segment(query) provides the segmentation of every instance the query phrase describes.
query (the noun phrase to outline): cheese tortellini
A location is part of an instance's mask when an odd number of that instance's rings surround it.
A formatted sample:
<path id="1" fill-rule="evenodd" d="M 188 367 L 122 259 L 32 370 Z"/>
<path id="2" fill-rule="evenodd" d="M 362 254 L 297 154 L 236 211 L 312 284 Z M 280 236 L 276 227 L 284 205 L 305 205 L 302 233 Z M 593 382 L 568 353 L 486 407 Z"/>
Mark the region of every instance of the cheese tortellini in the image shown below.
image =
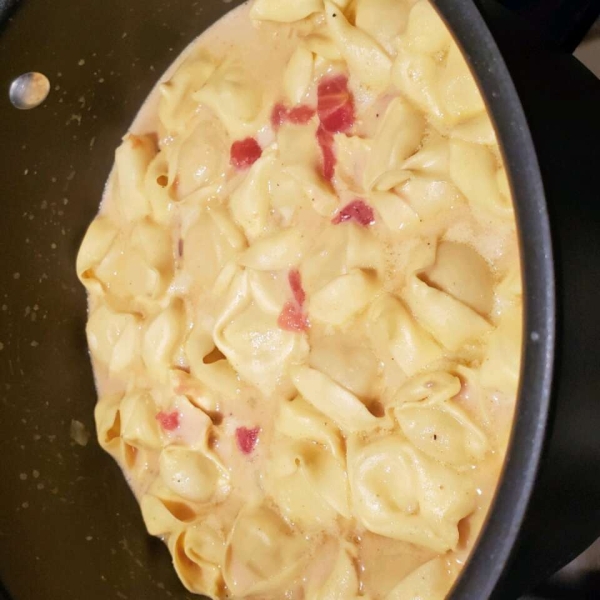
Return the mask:
<path id="1" fill-rule="evenodd" d="M 117 151 L 101 210 L 82 241 L 75 269 L 90 298 L 87 337 L 99 394 L 95 415 L 99 444 L 120 464 L 140 504 L 148 533 L 165 540 L 178 576 L 188 591 L 215 599 L 442 600 L 447 595 L 483 522 L 507 445 L 520 375 L 522 308 L 519 254 L 510 186 L 492 123 L 476 83 L 456 42 L 428 0 L 250 0 L 194 43 L 165 75 Z"/>

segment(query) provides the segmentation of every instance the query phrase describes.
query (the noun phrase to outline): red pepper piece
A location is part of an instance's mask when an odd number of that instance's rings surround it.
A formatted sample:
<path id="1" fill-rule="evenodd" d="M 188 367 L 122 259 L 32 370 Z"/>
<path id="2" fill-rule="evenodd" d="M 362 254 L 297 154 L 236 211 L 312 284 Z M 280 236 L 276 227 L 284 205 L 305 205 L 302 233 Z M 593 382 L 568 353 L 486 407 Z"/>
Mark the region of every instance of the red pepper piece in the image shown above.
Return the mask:
<path id="1" fill-rule="evenodd" d="M 238 170 L 244 170 L 252 166 L 262 155 L 262 150 L 257 141 L 254 138 L 250 137 L 243 140 L 234 142 L 231 147 L 230 160 L 231 164 Z"/>
<path id="2" fill-rule="evenodd" d="M 322 174 L 325 179 L 330 182 L 332 181 L 335 174 L 335 169 L 337 162 L 334 150 L 334 140 L 333 135 L 328 132 L 320 126 L 317 132 L 317 138 L 322 154 L 323 159 L 322 166 Z"/>
<path id="3" fill-rule="evenodd" d="M 260 430 L 258 427 L 251 429 L 245 427 L 236 428 L 236 439 L 239 450 L 244 454 L 249 455 L 254 451 L 258 441 Z"/>
<path id="4" fill-rule="evenodd" d="M 308 123 L 316 114 L 316 110 L 307 105 L 299 105 L 289 110 L 287 115 L 287 119 L 290 123 L 299 125 L 303 125 Z"/>
<path id="5" fill-rule="evenodd" d="M 161 411 L 156 415 L 157 422 L 158 421 L 163 429 L 170 432 L 175 430 L 179 428 L 180 424 L 180 417 L 179 412 L 175 411 L 168 413 Z"/>
<path id="6" fill-rule="evenodd" d="M 304 305 L 306 298 L 306 294 L 302 286 L 300 270 L 294 269 L 290 271 L 288 277 L 289 283 L 295 300 L 299 307 L 301 307 Z"/>
<path id="7" fill-rule="evenodd" d="M 336 216 L 332 220 L 332 224 L 338 224 L 352 220 L 365 227 L 374 223 L 375 220 L 373 208 L 367 204 L 362 200 L 358 199 L 351 202 L 339 211 Z"/>
<path id="8" fill-rule="evenodd" d="M 318 89 L 318 113 L 321 124 L 324 129 L 331 133 L 348 132 L 354 124 L 355 120 L 354 98 L 348 87 L 348 78 L 344 75 L 337 75 L 337 76 L 325 78 L 320 83 Z"/>
<path id="9" fill-rule="evenodd" d="M 278 324 L 280 328 L 286 331 L 297 332 L 306 332 L 309 328 L 309 324 L 307 316 L 303 312 L 301 307 L 294 301 L 291 301 L 286 303 L 278 319 Z"/>

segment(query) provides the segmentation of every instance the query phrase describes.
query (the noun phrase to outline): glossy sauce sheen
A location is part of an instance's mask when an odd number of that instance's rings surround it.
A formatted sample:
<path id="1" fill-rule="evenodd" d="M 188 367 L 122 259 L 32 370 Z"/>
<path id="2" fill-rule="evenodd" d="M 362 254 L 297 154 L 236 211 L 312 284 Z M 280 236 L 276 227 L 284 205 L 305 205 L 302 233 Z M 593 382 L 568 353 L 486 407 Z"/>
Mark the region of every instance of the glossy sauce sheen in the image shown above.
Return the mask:
<path id="1" fill-rule="evenodd" d="M 88 336 L 99 396 L 96 414 L 100 444 L 118 460 L 140 504 L 149 533 L 165 538 L 184 586 L 215 598 L 374 599 L 444 598 L 473 547 L 496 487 L 510 430 L 519 371 L 521 300 L 519 258 L 509 190 L 491 125 L 453 42 L 427 2 L 402 2 L 389 14 L 389 1 L 358 2 L 354 13 L 326 2 L 326 18 L 311 0 L 298 1 L 299 21 L 282 2 L 257 0 L 233 11 L 190 46 L 165 75 L 137 117 L 117 156 L 98 218 L 86 236 L 78 260 L 78 273 L 91 298 Z M 389 83 L 374 77 L 390 61 Z"/>

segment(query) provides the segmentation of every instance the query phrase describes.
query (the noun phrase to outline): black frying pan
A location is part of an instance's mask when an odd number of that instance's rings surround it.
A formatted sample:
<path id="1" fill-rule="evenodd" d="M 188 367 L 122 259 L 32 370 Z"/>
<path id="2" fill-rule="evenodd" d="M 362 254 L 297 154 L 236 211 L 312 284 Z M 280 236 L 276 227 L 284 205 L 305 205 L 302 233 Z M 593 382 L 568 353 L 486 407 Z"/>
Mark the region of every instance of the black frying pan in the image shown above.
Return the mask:
<path id="1" fill-rule="evenodd" d="M 96 212 L 118 141 L 159 76 L 191 40 L 239 1 L 213 0 L 0 0 L 0 257 L 0 578 L 12 600 L 190 599 L 177 580 L 161 542 L 146 536 L 139 510 L 117 466 L 95 443 L 92 414 L 96 397 L 84 336 L 87 303 L 74 271 L 76 251 L 86 227 Z M 599 0 L 503 0 L 510 10 L 491 0 L 457 0 L 435 0 L 473 64 L 496 123 L 515 194 L 524 260 L 526 303 L 525 360 L 517 420 L 502 483 L 482 539 L 453 595 L 460 599 L 515 598 L 574 557 L 600 535 L 600 238 L 600 82 L 569 55 L 600 11 Z M 18 112 L 8 101 L 8 88 L 16 75 L 37 70 L 49 77 L 53 90 L 41 108 Z M 83 422 L 91 438 L 85 447 L 70 438 L 71 420 Z"/>

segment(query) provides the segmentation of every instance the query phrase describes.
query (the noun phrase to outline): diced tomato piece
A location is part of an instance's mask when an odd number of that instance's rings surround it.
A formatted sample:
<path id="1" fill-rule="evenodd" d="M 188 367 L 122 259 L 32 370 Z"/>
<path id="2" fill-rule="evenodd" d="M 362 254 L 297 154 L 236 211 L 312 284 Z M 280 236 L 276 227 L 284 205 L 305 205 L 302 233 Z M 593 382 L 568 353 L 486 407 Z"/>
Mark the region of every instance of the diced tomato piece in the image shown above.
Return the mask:
<path id="1" fill-rule="evenodd" d="M 348 78 L 344 75 L 337 75 L 337 76 L 325 78 L 320 83 L 318 89 L 318 113 L 321 124 L 324 129 L 331 133 L 346 132 L 350 130 L 354 124 L 355 120 L 354 98 L 348 87 Z"/>
<path id="2" fill-rule="evenodd" d="M 317 132 L 317 138 L 322 154 L 323 161 L 322 164 L 322 174 L 325 179 L 330 182 L 332 181 L 335 174 L 335 168 L 337 161 L 334 150 L 334 140 L 333 135 L 329 133 L 320 126 Z"/>
<path id="3" fill-rule="evenodd" d="M 238 448 L 242 453 L 247 455 L 251 454 L 254 450 L 258 441 L 260 430 L 258 427 L 251 429 L 245 427 L 236 428 L 236 437 Z"/>
<path id="4" fill-rule="evenodd" d="M 157 422 L 158 421 L 163 429 L 170 432 L 175 430 L 179 428 L 180 424 L 180 417 L 179 412 L 175 411 L 168 413 L 161 411 L 156 415 Z"/>
<path id="5" fill-rule="evenodd" d="M 250 137 L 243 140 L 234 142 L 231 147 L 230 160 L 231 164 L 238 170 L 243 170 L 252 166 L 262 155 L 262 150 L 256 139 Z"/>
<path id="6" fill-rule="evenodd" d="M 303 312 L 301 307 L 294 300 L 286 303 L 278 319 L 278 324 L 280 328 L 286 331 L 297 332 L 306 332 L 309 328 L 309 324 L 307 316 Z"/>
<path id="7" fill-rule="evenodd" d="M 289 110 L 287 115 L 287 119 L 290 123 L 299 125 L 303 125 L 308 123 L 316 114 L 316 110 L 307 105 L 299 105 Z"/>
<path id="8" fill-rule="evenodd" d="M 271 114 L 271 123 L 274 130 L 276 131 L 285 123 L 288 118 L 288 109 L 281 103 L 277 103 L 274 107 Z"/>
<path id="9" fill-rule="evenodd" d="M 374 212 L 372 208 L 362 200 L 357 199 L 351 202 L 342 209 L 338 213 L 332 220 L 332 224 L 339 224 L 351 220 L 355 221 L 361 225 L 366 227 L 374 223 Z"/>
<path id="10" fill-rule="evenodd" d="M 301 307 L 304 305 L 306 298 L 306 294 L 302 286 L 300 270 L 294 269 L 290 270 L 288 278 L 290 286 L 292 290 L 294 298 L 299 307 Z"/>

